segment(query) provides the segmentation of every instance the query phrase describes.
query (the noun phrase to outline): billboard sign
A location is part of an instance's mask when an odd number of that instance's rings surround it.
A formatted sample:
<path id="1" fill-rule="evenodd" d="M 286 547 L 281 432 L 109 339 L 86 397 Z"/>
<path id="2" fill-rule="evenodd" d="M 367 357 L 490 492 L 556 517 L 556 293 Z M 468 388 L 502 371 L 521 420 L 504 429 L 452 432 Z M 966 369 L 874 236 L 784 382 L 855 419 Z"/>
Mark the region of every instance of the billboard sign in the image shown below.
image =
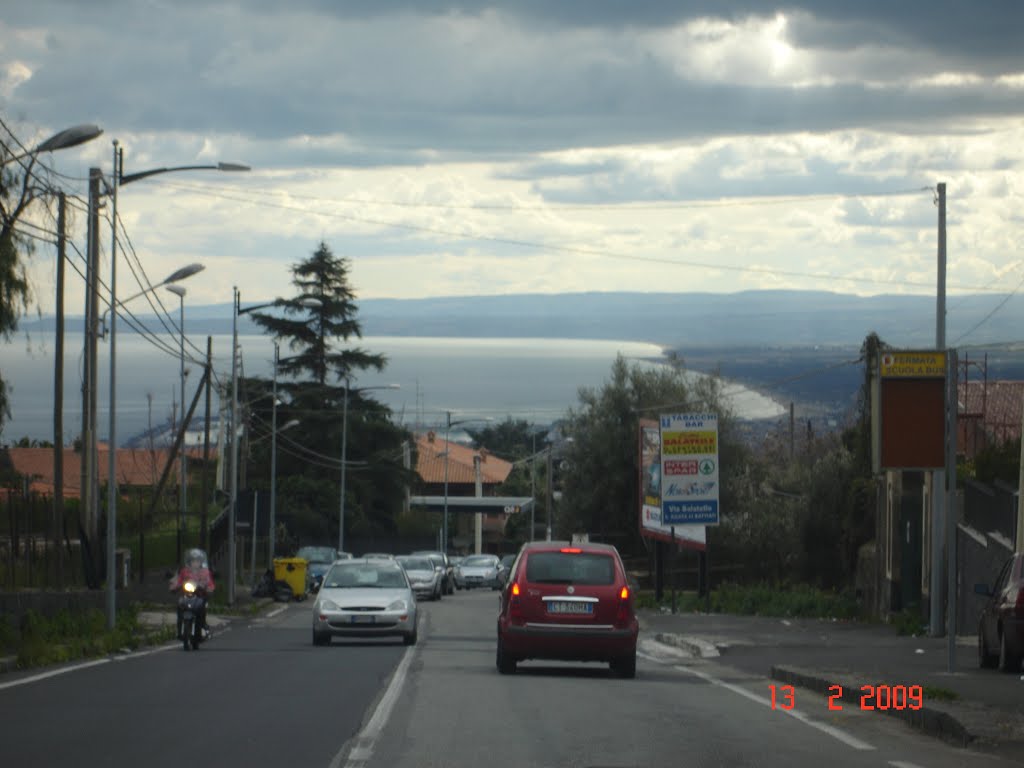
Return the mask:
<path id="1" fill-rule="evenodd" d="M 640 423 L 639 457 L 640 479 L 640 533 L 646 538 L 672 543 L 672 525 L 662 522 L 661 501 L 661 480 L 662 476 L 660 431 L 657 421 L 643 419 Z M 675 544 L 686 548 L 704 550 L 706 543 L 706 531 L 704 525 L 677 525 L 675 529 Z"/>
<path id="2" fill-rule="evenodd" d="M 664 415 L 660 416 L 661 481 L 660 485 L 661 497 L 662 523 L 666 525 L 717 525 L 719 521 L 718 414 L 694 413 Z"/>
<path id="3" fill-rule="evenodd" d="M 880 469 L 917 470 L 941 469 L 945 467 L 946 395 L 946 352 L 931 350 L 886 350 L 879 356 L 878 369 L 880 384 Z"/>

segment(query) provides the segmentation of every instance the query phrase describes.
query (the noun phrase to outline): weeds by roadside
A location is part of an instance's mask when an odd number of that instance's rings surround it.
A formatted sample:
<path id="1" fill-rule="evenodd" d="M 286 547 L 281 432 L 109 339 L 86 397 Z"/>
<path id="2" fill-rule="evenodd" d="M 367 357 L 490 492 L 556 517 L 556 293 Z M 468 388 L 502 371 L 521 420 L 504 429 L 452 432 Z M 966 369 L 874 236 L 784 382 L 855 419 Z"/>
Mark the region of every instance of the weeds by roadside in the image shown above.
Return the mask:
<path id="1" fill-rule="evenodd" d="M 114 629 L 108 629 L 105 614 L 97 610 L 79 612 L 61 611 L 49 619 L 31 610 L 25 614 L 18 629 L 13 629 L 5 622 L 1 623 L 7 628 L 0 639 L 3 647 L 16 657 L 17 667 L 23 669 L 107 655 L 127 649 L 134 650 L 140 647 L 160 643 L 173 638 L 174 627 L 150 628 L 138 623 L 138 610 L 134 605 L 118 611 Z"/>
<path id="2" fill-rule="evenodd" d="M 819 618 L 856 619 L 861 616 L 861 607 L 853 595 L 847 592 L 839 593 L 821 590 L 807 586 L 776 587 L 764 584 L 748 586 L 726 583 L 713 590 L 709 598 L 701 597 L 692 592 L 677 593 L 677 610 L 684 612 L 703 612 L 765 616 L 785 618 Z M 658 604 L 651 591 L 638 594 L 637 605 L 642 608 L 659 609 L 672 605 L 669 597 Z"/>

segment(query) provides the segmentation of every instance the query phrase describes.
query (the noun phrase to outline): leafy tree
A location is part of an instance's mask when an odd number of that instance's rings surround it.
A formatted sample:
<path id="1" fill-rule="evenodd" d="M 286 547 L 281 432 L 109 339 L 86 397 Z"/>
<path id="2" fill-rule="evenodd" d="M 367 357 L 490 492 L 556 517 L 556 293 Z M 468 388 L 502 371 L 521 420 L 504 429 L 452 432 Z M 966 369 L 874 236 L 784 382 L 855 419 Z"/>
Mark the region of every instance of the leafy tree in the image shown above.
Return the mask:
<path id="1" fill-rule="evenodd" d="M 18 233 L 17 224 L 21 216 L 35 198 L 35 191 L 32 184 L 35 156 L 30 156 L 23 167 L 17 163 L 11 163 L 0 169 L 0 340 L 9 341 L 23 313 L 27 311 L 31 300 L 31 287 L 26 273 L 24 261 L 33 251 L 32 241 Z M 0 432 L 10 412 L 6 384 L 0 376 Z M 6 144 L 0 143 L 0 163 L 15 154 Z"/>
<path id="2" fill-rule="evenodd" d="M 627 554 L 642 551 L 638 528 L 638 418 L 645 413 L 655 418 L 661 410 L 715 412 L 719 414 L 720 444 L 720 465 L 724 473 L 734 453 L 733 418 L 730 410 L 723 402 L 720 379 L 713 376 L 694 377 L 679 366 L 646 367 L 635 363 L 631 366 L 620 356 L 613 362 L 610 378 L 599 388 L 581 388 L 579 394 L 580 406 L 569 411 L 565 427 L 567 439 L 564 460 L 569 469 L 563 473 L 563 496 L 557 522 L 557 535 L 562 538 L 576 531 L 587 531 L 600 540 L 611 541 Z M 723 508 L 729 508 L 727 495 L 724 487 L 722 493 Z"/>
<path id="3" fill-rule="evenodd" d="M 252 317 L 291 353 L 280 358 L 278 426 L 297 419 L 298 426 L 278 436 L 278 502 L 281 516 L 292 519 L 292 532 L 301 540 L 336 539 L 340 502 L 339 495 L 344 399 L 349 387 L 346 447 L 346 534 L 393 534 L 411 474 L 402 467 L 403 443 L 410 436 L 390 421 L 391 410 L 351 385 L 359 370 L 383 370 L 387 358 L 348 343 L 362 336 L 354 293 L 348 279 L 348 260 L 334 256 L 326 243 L 321 242 L 312 256 L 291 268 L 297 296 L 274 304 L 282 314 L 254 313 Z M 246 381 L 246 401 L 251 404 L 252 420 L 267 435 L 272 421 L 271 381 L 252 379 Z M 270 439 L 254 445 L 253 458 L 262 467 L 270 467 Z M 307 306 L 315 298 L 316 306 Z"/>

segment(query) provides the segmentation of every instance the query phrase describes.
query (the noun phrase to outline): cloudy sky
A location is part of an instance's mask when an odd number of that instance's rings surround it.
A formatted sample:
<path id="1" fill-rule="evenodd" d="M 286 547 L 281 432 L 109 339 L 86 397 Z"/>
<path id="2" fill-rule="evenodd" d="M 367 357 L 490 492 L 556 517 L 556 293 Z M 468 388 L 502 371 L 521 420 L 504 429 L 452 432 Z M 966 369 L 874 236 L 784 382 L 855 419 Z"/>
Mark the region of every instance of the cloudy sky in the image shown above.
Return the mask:
<path id="1" fill-rule="evenodd" d="M 360 298 L 625 290 L 726 292 L 763 288 L 827 289 L 861 294 L 934 293 L 936 278 L 936 184 L 948 184 L 949 292 L 1013 292 L 1023 282 L 1024 143 L 1024 4 L 1015 0 L 864 0 L 718 1 L 390 0 L 3 0 L 0 16 L 0 116 L 19 141 L 30 147 L 69 124 L 96 123 L 106 132 L 90 144 L 41 156 L 67 190 L 84 197 L 88 167 L 112 168 L 112 139 L 125 149 L 125 171 L 226 161 L 251 165 L 251 173 L 181 172 L 151 177 L 121 188 L 118 211 L 145 272 L 156 281 L 184 263 L 203 262 L 207 271 L 189 284 L 189 303 L 230 302 L 233 283 L 246 302 L 288 293 L 289 266 L 311 254 L 320 240 L 351 260 L 353 285 Z M 40 306 L 49 311 L 55 270 L 46 245 L 37 252 L 32 272 Z M 76 240 L 84 250 L 84 215 L 75 214 Z"/>

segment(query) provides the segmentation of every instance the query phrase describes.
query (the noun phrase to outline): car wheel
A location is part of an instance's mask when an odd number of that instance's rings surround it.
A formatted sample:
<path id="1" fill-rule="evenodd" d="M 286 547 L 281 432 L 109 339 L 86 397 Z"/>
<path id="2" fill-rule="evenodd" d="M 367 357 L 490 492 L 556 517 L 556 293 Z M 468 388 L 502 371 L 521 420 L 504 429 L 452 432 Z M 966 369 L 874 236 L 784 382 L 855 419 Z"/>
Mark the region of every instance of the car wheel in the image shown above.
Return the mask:
<path id="1" fill-rule="evenodd" d="M 636 672 L 636 653 L 634 649 L 632 653 L 614 660 L 609 665 L 612 670 L 620 677 L 627 679 L 635 678 Z"/>
<path id="2" fill-rule="evenodd" d="M 411 634 L 403 636 L 403 641 L 404 645 L 409 646 L 413 646 L 417 644 L 418 636 L 418 630 L 414 630 Z"/>
<path id="3" fill-rule="evenodd" d="M 983 627 L 979 624 L 978 635 L 978 655 L 979 667 L 984 668 L 993 668 L 997 665 L 998 659 L 995 655 L 988 653 L 984 640 Z"/>
<path id="4" fill-rule="evenodd" d="M 313 646 L 325 646 L 330 644 L 330 635 L 327 633 L 319 632 L 315 630 L 313 632 Z"/>
<path id="5" fill-rule="evenodd" d="M 503 648 L 503 644 L 499 635 L 497 644 L 496 659 L 496 665 L 500 674 L 507 675 L 515 673 L 517 664 L 516 660 L 507 654 Z"/>
<path id="6" fill-rule="evenodd" d="M 1000 632 L 1000 643 L 999 666 L 1004 672 L 1012 673 L 1016 673 L 1020 671 L 1020 658 L 1011 652 L 1008 646 L 1005 632 Z"/>

